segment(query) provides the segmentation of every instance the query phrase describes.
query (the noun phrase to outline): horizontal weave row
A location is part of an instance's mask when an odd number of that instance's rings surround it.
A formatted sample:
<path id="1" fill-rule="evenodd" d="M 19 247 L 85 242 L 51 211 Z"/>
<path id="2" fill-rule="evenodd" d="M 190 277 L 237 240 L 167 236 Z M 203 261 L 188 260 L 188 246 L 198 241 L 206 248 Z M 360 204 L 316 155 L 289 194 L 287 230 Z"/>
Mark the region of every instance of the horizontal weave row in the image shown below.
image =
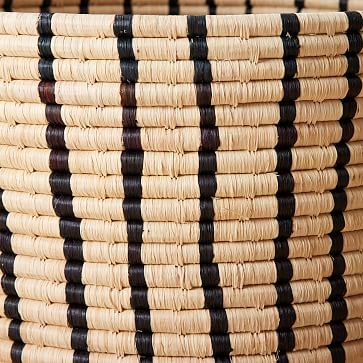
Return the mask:
<path id="1" fill-rule="evenodd" d="M 361 208 L 339 214 L 323 214 L 314 217 L 308 216 L 302 216 L 277 220 L 273 218 L 258 219 L 239 221 L 201 221 L 200 226 L 198 222 L 181 223 L 160 221 L 156 222 L 147 222 L 131 220 L 132 224 L 122 221 L 111 221 L 86 219 L 82 220 L 43 216 L 34 216 L 18 213 L 1 214 L 1 229 L 8 228 L 11 232 L 49 237 L 64 237 L 96 241 L 128 242 L 132 238 L 136 244 L 141 236 L 143 243 L 155 242 L 164 242 L 181 244 L 188 243 L 206 242 L 211 239 L 215 241 L 257 241 L 281 237 L 296 237 L 327 234 L 336 231 L 352 231 L 362 229 L 363 217 Z"/>
<path id="2" fill-rule="evenodd" d="M 216 300 L 221 299 L 223 308 L 260 308 L 277 305 L 281 306 L 294 304 L 318 302 L 323 303 L 330 300 L 341 301 L 342 297 L 346 297 L 362 295 L 363 274 L 348 275 L 325 278 L 321 281 L 307 280 L 284 282 L 276 284 L 247 285 L 241 288 L 225 287 L 205 287 L 206 295 L 203 288 L 186 289 L 174 288 L 148 288 L 146 292 L 143 287 L 118 289 L 105 286 L 97 286 L 78 283 L 65 283 L 26 278 L 19 278 L 1 273 L 2 283 L 0 287 L 2 294 L 16 296 L 23 298 L 51 303 L 85 305 L 89 307 L 99 307 L 121 311 L 132 309 L 145 309 L 145 305 L 152 310 L 171 310 L 176 311 L 200 309 L 205 309 L 205 304 L 210 296 L 215 296 Z"/>
<path id="3" fill-rule="evenodd" d="M 103 330 L 115 332 L 136 332 L 135 319 L 135 312 L 130 309 L 119 311 L 115 309 L 95 308 L 90 307 L 85 311 L 75 305 L 42 302 L 28 299 L 19 299 L 18 304 L 18 312 L 22 321 L 65 327 L 69 327 L 69 324 L 82 328 L 87 327 L 93 330 Z M 329 302 L 321 303 L 296 304 L 290 309 L 282 307 L 267 307 L 263 309 L 253 308 L 239 308 L 225 309 L 228 319 L 228 331 L 233 333 L 244 332 L 257 333 L 303 327 L 320 326 L 330 322 L 332 318 L 332 307 Z M 151 310 L 151 331 L 161 333 L 169 333 L 182 335 L 189 334 L 208 334 L 212 329 L 208 309 L 195 310 L 172 311 L 168 310 Z M 347 309 L 347 320 L 357 319 L 362 317 L 359 306 L 362 300 L 362 295 L 347 297 L 341 302 L 336 302 L 334 307 L 342 310 Z M 4 295 L 0 295 L 0 317 L 5 318 L 11 318 L 12 313 L 11 309 L 4 308 L 6 301 L 12 299 Z M 292 313 L 295 318 L 291 321 L 288 316 Z"/>
<path id="4" fill-rule="evenodd" d="M 175 177 L 181 175 L 197 175 L 199 170 L 205 174 L 203 178 L 208 179 L 208 173 L 225 174 L 260 174 L 264 172 L 272 172 L 277 170 L 281 173 L 293 170 L 322 170 L 330 167 L 347 165 L 351 166 L 363 163 L 363 144 L 358 141 L 342 145 L 338 145 L 295 148 L 288 150 L 232 151 L 216 151 L 214 157 L 208 157 L 208 153 L 201 156 L 201 163 L 199 167 L 199 156 L 197 152 L 192 152 L 183 154 L 168 152 L 146 152 L 141 156 L 132 149 L 123 153 L 119 151 L 75 151 L 59 150 L 55 152 L 49 149 L 21 148 L 14 146 L 0 146 L 0 151 L 3 156 L 0 167 L 29 171 L 49 171 L 82 174 L 91 174 L 100 176 L 115 175 L 138 175 L 138 170 L 143 175 L 161 175 Z M 275 179 L 273 188 L 276 188 L 276 181 L 287 185 L 280 190 L 287 192 L 294 188 L 290 175 L 280 178 L 276 175 L 267 177 Z M 68 185 L 69 175 L 65 175 L 59 179 L 55 174 L 55 180 L 62 188 Z M 338 169 L 339 176 L 346 181 L 346 172 Z M 253 178 L 258 178 L 262 176 L 249 175 Z"/>
<path id="5" fill-rule="evenodd" d="M 207 152 L 216 147 L 221 151 L 230 151 L 237 152 L 241 150 L 255 151 L 263 149 L 318 146 L 329 147 L 348 137 L 351 143 L 363 140 L 363 119 L 357 119 L 342 127 L 342 122 L 319 122 L 313 125 L 299 124 L 293 126 L 287 125 L 253 127 L 249 126 L 220 127 L 216 129 L 187 127 L 170 130 L 163 128 L 144 128 L 140 130 L 123 128 L 97 128 L 91 129 L 87 128 L 55 126 L 12 125 L 0 123 L 0 145 L 5 145 L 43 149 L 64 150 L 87 151 L 122 151 L 129 148 L 136 150 L 142 149 L 146 152 L 173 152 L 181 154 L 200 151 Z M 133 140 L 140 139 L 138 143 Z"/>
<path id="6" fill-rule="evenodd" d="M 285 258 L 293 259 L 327 255 L 331 249 L 336 250 L 341 249 L 341 252 L 356 252 L 361 251 L 360 241 L 363 235 L 362 229 L 356 231 L 342 232 L 340 236 L 334 235 L 314 236 L 290 238 L 278 241 L 270 240 L 262 241 L 258 243 L 250 241 L 238 242 L 216 242 L 213 248 L 214 255 L 212 261 L 214 263 L 240 263 L 258 261 L 268 261 Z M 2 245 L 2 252 L 7 253 L 11 250 L 14 254 L 35 257 L 39 257 L 43 259 L 83 261 L 87 262 L 106 263 L 113 265 L 120 264 L 127 264 L 131 259 L 129 255 L 127 243 L 116 243 L 100 241 L 69 241 L 63 238 L 37 237 L 19 234 L 9 234 L 1 231 L 0 238 Z M 149 243 L 140 245 L 140 260 L 147 265 L 169 265 L 182 266 L 188 264 L 197 264 L 203 262 L 203 256 L 199 255 L 199 244 L 187 244 L 179 246 L 166 243 Z M 208 252 L 208 246 L 202 246 L 200 250 Z"/>
<path id="7" fill-rule="evenodd" d="M 277 102 L 241 104 L 237 106 L 224 105 L 208 106 L 189 106 L 181 108 L 165 107 L 126 107 L 118 106 L 100 107 L 80 105 L 67 105 L 20 103 L 0 101 L 1 123 L 35 125 L 62 125 L 72 127 L 90 128 L 109 127 L 130 127 L 151 128 L 156 127 L 168 129 L 174 129 L 178 127 L 197 127 L 210 125 L 219 127 L 238 126 L 255 126 L 283 124 L 315 124 L 319 122 L 343 119 L 345 120 L 363 118 L 363 98 L 354 98 L 356 99 L 329 100 L 318 102 L 311 101 Z"/>
<path id="8" fill-rule="evenodd" d="M 125 11 L 138 13 L 139 6 L 152 7 L 163 5 L 169 5 L 170 11 L 175 14 L 181 5 L 198 6 L 207 6 L 210 13 L 216 11 L 219 7 L 226 8 L 233 6 L 241 6 L 245 5 L 250 11 L 262 6 L 266 7 L 270 6 L 281 7 L 284 9 L 291 7 L 298 11 L 302 11 L 305 9 L 313 9 L 314 11 L 333 10 L 337 10 L 344 11 L 348 9 L 355 9 L 359 8 L 359 0 L 345 0 L 341 1 L 337 0 L 323 1 L 324 0 L 312 1 L 278 0 L 279 1 L 263 0 L 228 0 L 218 1 L 215 3 L 211 3 L 205 0 L 194 0 L 192 3 L 187 0 L 180 0 L 169 2 L 166 0 L 134 0 L 130 1 L 120 0 L 108 0 L 104 1 L 94 0 L 72 0 L 52 1 L 34 0 L 30 1 L 22 0 L 10 0 L 12 1 L 3 0 L 0 4 L 4 11 L 12 11 L 16 10 L 20 7 L 25 11 L 29 8 L 37 8 L 43 11 L 50 11 L 53 9 L 58 9 L 58 12 L 64 12 L 65 9 L 72 6 L 73 12 L 77 12 L 76 6 L 82 14 L 90 12 L 95 8 L 107 8 L 112 13 L 112 8 L 117 6 Z"/>
<path id="9" fill-rule="evenodd" d="M 86 338 L 80 330 L 77 335 L 72 333 L 72 328 L 61 328 L 49 325 L 43 326 L 33 323 L 23 322 L 20 328 L 20 336 L 24 343 L 67 349 L 79 349 L 87 345 L 90 352 L 113 353 L 119 356 L 137 354 L 137 347 L 135 343 L 135 333 L 123 332 L 118 333 L 92 330 L 88 329 Z M 152 345 L 155 356 L 168 357 L 210 357 L 214 354 L 208 334 L 189 335 L 182 335 L 163 333 L 152 333 Z M 278 336 L 277 332 L 263 332 L 254 334 L 248 333 L 229 333 L 232 349 L 231 355 L 242 355 L 271 354 L 279 348 Z M 340 339 L 333 334 L 337 328 L 328 324 L 318 327 L 298 328 L 294 329 L 294 342 L 296 350 L 315 349 Z M 363 336 L 363 319 L 352 319 L 344 323 L 346 334 L 346 341 L 360 341 Z M 0 319 L 0 334 L 1 340 L 6 339 L 11 320 Z M 290 336 L 286 336 L 286 346 L 281 344 L 282 349 L 288 348 Z M 138 347 L 144 354 L 148 354 L 145 342 L 144 346 Z M 222 335 L 219 342 L 220 352 L 224 351 Z M 146 333 L 143 339 L 146 343 L 150 338 Z"/>
<path id="10" fill-rule="evenodd" d="M 349 76 L 347 77 L 334 77 L 315 79 L 309 78 L 303 79 L 254 81 L 246 83 L 232 82 L 205 84 L 179 84 L 175 85 L 146 83 L 127 84 L 123 83 L 101 83 L 89 84 L 85 82 L 39 82 L 31 80 L 16 80 L 0 83 L 0 99 L 4 101 L 38 103 L 102 106 L 165 106 L 180 107 L 196 105 L 200 106 L 229 105 L 236 106 L 243 103 L 292 101 L 296 100 L 321 102 L 325 100 L 363 97 L 362 81 L 363 76 Z"/>
<path id="11" fill-rule="evenodd" d="M 3 55 L 13 57 L 38 58 L 40 54 L 45 58 L 50 58 L 45 64 L 51 64 L 51 58 L 90 60 L 128 60 L 133 59 L 138 61 L 143 60 L 166 61 L 174 62 L 182 60 L 194 59 L 199 62 L 204 59 L 213 60 L 249 60 L 255 62 L 268 59 L 280 59 L 284 57 L 318 57 L 342 55 L 349 51 L 359 54 L 362 49 L 361 31 L 350 34 L 318 34 L 313 36 L 301 35 L 293 37 L 269 36 L 260 36 L 244 39 L 239 36 L 219 37 L 199 37 L 188 39 L 187 37 L 175 39 L 169 38 L 146 37 L 140 38 L 109 38 L 58 36 L 8 35 L 2 35 L 0 39 L 0 50 Z M 129 73 L 135 74 L 136 62 L 127 62 L 131 65 Z M 349 67 L 356 69 L 357 60 L 353 56 L 348 59 L 354 63 Z M 294 61 L 287 60 L 287 65 L 294 68 Z"/>
<path id="12" fill-rule="evenodd" d="M 171 199 L 142 199 L 137 213 L 133 212 L 137 209 L 135 205 L 136 201 L 128 199 L 116 198 L 99 199 L 93 198 L 62 196 L 54 197 L 47 195 L 6 191 L 2 192 L 2 205 L 8 213 L 22 213 L 35 216 L 60 216 L 66 218 L 72 218 L 93 219 L 109 221 L 125 221 L 129 219 L 146 221 L 159 221 L 183 223 L 201 221 L 244 220 L 268 218 L 287 218 L 295 216 L 316 216 L 326 213 L 348 211 L 363 209 L 363 187 L 357 187 L 338 192 L 292 194 L 288 196 L 264 196 L 252 198 L 227 198 L 210 200 L 190 199 L 183 200 Z M 210 208 L 214 209 L 214 214 L 205 214 L 200 209 L 200 203 L 210 203 Z"/>
<path id="13" fill-rule="evenodd" d="M 18 277 L 57 282 L 70 282 L 116 289 L 122 289 L 128 287 L 142 287 L 143 278 L 147 287 L 152 288 L 179 288 L 185 290 L 201 287 L 221 286 L 236 288 L 243 288 L 244 286 L 280 283 L 289 281 L 308 280 L 320 281 L 324 278 L 341 274 L 345 276 L 363 274 L 363 252 L 357 252 L 341 253 L 341 258 L 333 261 L 330 256 L 319 256 L 308 259 L 293 259 L 288 262 L 262 261 L 247 262 L 236 264 L 227 263 L 213 264 L 199 264 L 179 266 L 171 265 L 155 265 L 131 266 L 124 264 L 113 265 L 98 263 L 80 263 L 47 259 L 45 261 L 38 258 L 19 255 L 15 257 L 10 254 L 1 254 L 0 258 L 3 272 Z M 207 281 L 201 281 L 200 271 L 201 267 L 209 277 Z M 80 275 L 80 266 L 83 267 Z M 129 261 L 130 264 L 135 261 Z"/>
<path id="14" fill-rule="evenodd" d="M 176 4 L 176 0 L 172 0 L 167 3 L 146 4 L 122 5 L 89 5 L 82 6 L 72 5 L 43 7 L 39 6 L 19 6 L 6 9 L 6 11 L 13 11 L 25 13 L 37 13 L 40 11 L 55 13 L 88 14 L 125 14 L 162 15 L 169 15 L 173 16 L 182 15 L 191 15 L 198 16 L 206 14 L 222 16 L 222 15 L 228 15 L 280 13 L 292 13 L 297 12 L 304 13 L 332 11 L 338 11 L 339 9 L 348 10 L 361 10 L 361 6 L 357 3 L 357 5 L 345 6 L 340 7 L 338 4 L 331 6 L 330 3 L 326 9 L 318 8 L 313 3 L 313 7 L 304 7 L 292 5 L 288 7 L 282 5 L 276 6 L 274 4 L 262 5 L 264 4 L 254 6 L 248 5 L 224 5 L 222 4 L 216 5 L 209 1 L 209 5 L 203 4 Z M 359 0 L 352 0 L 358 2 Z"/>
<path id="15" fill-rule="evenodd" d="M 140 361 L 140 357 L 135 355 L 129 355 L 122 357 L 112 354 L 92 353 L 84 354 L 78 351 L 47 347 L 40 347 L 30 344 L 23 345 L 18 343 L 13 346 L 4 340 L 0 340 L 0 357 L 6 363 L 11 362 L 14 357 L 22 360 L 22 362 L 31 363 L 35 361 L 38 363 L 48 363 L 50 356 L 56 356 L 64 362 L 68 363 L 81 362 L 85 359 L 91 363 L 136 363 Z M 303 358 L 305 363 L 314 363 L 318 361 L 323 361 L 327 363 L 334 363 L 331 352 L 338 353 L 339 349 L 335 347 L 331 348 L 325 347 L 316 349 L 291 352 L 283 355 L 284 359 L 286 356 L 290 363 L 300 363 Z M 276 363 L 276 356 L 272 354 L 264 356 L 259 355 L 245 356 L 232 356 L 229 361 L 232 363 Z M 344 356 L 347 362 L 354 362 L 355 357 L 362 355 L 363 340 L 342 343 L 344 350 Z M 184 363 L 186 359 L 191 363 L 200 363 L 201 361 L 207 363 L 214 363 L 216 358 L 168 357 L 153 357 L 153 362 L 160 363 L 168 363 L 173 362 L 180 363 Z"/>
<path id="16" fill-rule="evenodd" d="M 208 15 L 195 17 L 191 16 L 180 16 L 116 15 L 82 15 L 58 13 L 54 14 L 0 13 L 0 34 L 27 35 L 40 35 L 75 37 L 104 37 L 161 38 L 182 38 L 202 36 L 217 37 L 228 37 L 233 36 L 242 38 L 272 36 L 306 34 L 327 34 L 331 35 L 344 33 L 348 30 L 359 31 L 362 27 L 362 13 L 358 11 L 351 12 L 331 12 L 288 14 L 261 14 L 212 16 Z"/>
<path id="17" fill-rule="evenodd" d="M 131 187 L 126 193 L 132 197 L 139 195 L 140 184 L 143 199 L 172 199 L 185 200 L 191 198 L 199 198 L 203 196 L 203 190 L 201 191 L 199 185 L 199 179 L 197 175 L 183 175 L 175 177 L 166 176 L 143 176 L 139 179 L 134 176 L 104 175 L 78 174 L 63 175 L 57 173 L 16 170 L 3 167 L 0 170 L 0 188 L 9 191 L 49 195 L 54 194 L 62 196 L 85 197 L 101 199 L 112 198 L 125 198 L 125 188 Z M 253 198 L 263 195 L 274 195 L 278 193 L 317 193 L 346 187 L 353 188 L 363 186 L 363 164 L 357 165 L 348 165 L 343 169 L 328 168 L 323 170 L 301 170 L 277 175 L 273 172 L 256 175 L 252 174 L 262 170 L 254 170 L 249 174 L 219 174 L 215 176 L 216 185 L 215 187 L 215 198 Z"/>
<path id="18" fill-rule="evenodd" d="M 94 60 L 62 59 L 46 60 L 33 58 L 15 57 L 6 57 L 0 58 L 0 78 L 6 81 L 15 80 L 23 80 L 72 81 L 92 83 L 100 82 L 113 83 L 123 80 L 127 82 L 176 84 L 185 83 L 232 82 L 236 81 L 243 82 L 254 80 L 283 79 L 290 67 L 294 73 L 294 78 L 319 78 L 341 76 L 352 71 L 352 67 L 357 67 L 357 74 L 363 74 L 363 55 L 359 54 L 355 59 L 341 55 L 326 57 L 300 57 L 295 60 L 273 59 L 262 60 L 256 63 L 249 60 L 228 60 L 212 61 L 202 60 L 198 61 L 182 60 L 174 62 L 168 61 L 161 61 L 141 60 L 137 62 L 133 60 Z M 126 69 L 130 73 L 123 74 L 122 69 Z M 211 78 L 208 71 L 210 66 Z"/>

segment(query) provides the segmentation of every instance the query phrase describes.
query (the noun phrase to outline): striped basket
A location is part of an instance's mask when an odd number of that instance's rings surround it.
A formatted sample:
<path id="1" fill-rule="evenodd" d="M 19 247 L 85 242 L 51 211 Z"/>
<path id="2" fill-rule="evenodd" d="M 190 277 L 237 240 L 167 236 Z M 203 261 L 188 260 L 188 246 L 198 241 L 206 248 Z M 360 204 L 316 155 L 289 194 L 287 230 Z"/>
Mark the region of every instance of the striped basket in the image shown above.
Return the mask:
<path id="1" fill-rule="evenodd" d="M 361 363 L 363 358 L 363 11 L 363 0 L 108 0 L 3 0 L 0 23 L 0 363 Z M 69 13 L 95 13 L 99 15 L 78 15 Z"/>

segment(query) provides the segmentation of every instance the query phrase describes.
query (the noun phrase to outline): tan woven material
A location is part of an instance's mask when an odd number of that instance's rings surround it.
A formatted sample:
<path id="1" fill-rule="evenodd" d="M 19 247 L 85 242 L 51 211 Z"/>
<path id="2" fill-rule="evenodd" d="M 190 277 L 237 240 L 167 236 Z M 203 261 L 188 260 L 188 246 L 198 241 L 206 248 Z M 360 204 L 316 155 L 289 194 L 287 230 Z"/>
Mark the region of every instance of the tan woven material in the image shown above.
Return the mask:
<path id="1" fill-rule="evenodd" d="M 206 38 L 208 49 L 208 59 L 220 61 L 226 59 L 234 61 L 239 60 L 248 60 L 252 62 L 267 59 L 281 59 L 284 55 L 284 44 L 278 35 L 269 37 L 260 35 L 259 33 L 251 35 L 235 34 L 228 29 L 226 31 L 226 36 L 220 37 L 214 35 L 212 30 L 212 35 Z M 92 33 L 87 37 L 66 36 L 62 35 L 52 37 L 51 50 L 56 58 L 87 60 L 100 60 L 104 59 L 113 60 L 119 59 L 117 44 L 117 38 L 105 37 Z M 132 45 L 136 60 L 174 61 L 187 60 L 191 58 L 189 41 L 186 37 L 174 39 L 167 33 L 158 38 L 156 33 L 153 37 L 134 37 Z M 298 36 L 299 44 L 299 57 L 303 58 L 317 56 L 335 56 L 345 54 L 349 49 L 349 43 L 345 34 L 337 34 L 333 36 L 325 34 L 318 34 L 313 37 L 304 34 Z M 4 34 L 0 40 L 0 52 L 6 56 L 35 57 L 39 56 L 38 43 L 38 37 L 31 35 L 12 35 Z M 32 86 L 35 82 L 25 82 L 28 87 Z M 272 85 L 276 83 L 266 82 L 261 84 Z M 177 29 L 175 36 L 179 36 Z M 331 29 L 333 33 L 337 29 Z M 11 86 L 12 84 L 2 86 Z M 145 86 L 136 84 L 141 87 Z"/>
<path id="2" fill-rule="evenodd" d="M 226 105 L 222 106 L 215 106 L 216 126 L 250 126 L 275 125 L 279 123 L 280 117 L 279 103 L 253 103 L 251 104 L 242 104 L 235 107 Z M 200 127 L 200 113 L 198 107 L 194 106 L 180 108 L 164 107 L 144 107 L 135 109 L 137 126 L 144 128 L 158 127 L 168 129 L 174 129 L 178 127 Z M 119 116 L 127 108 L 114 106 L 100 108 L 92 106 L 68 105 L 62 105 L 60 117 L 65 126 L 89 128 L 97 127 L 122 127 L 122 120 Z M 324 121 L 338 120 L 342 117 L 344 110 L 340 100 L 327 100 L 322 102 L 304 101 L 295 102 L 296 116 L 292 123 L 303 123 L 309 125 Z M 0 101 L 0 105 L 2 116 L 2 123 L 17 124 L 48 125 L 47 113 L 51 108 L 43 104 L 4 102 Z M 363 99 L 356 98 L 357 110 L 352 119 L 363 118 Z"/>
<path id="3" fill-rule="evenodd" d="M 39 362 L 44 363 L 48 362 L 49 356 L 56 356 L 65 361 L 71 360 L 73 356 L 73 351 L 48 347 L 40 348 L 34 345 L 27 344 L 24 349 L 23 354 L 24 362 Z M 321 348 L 308 351 L 307 350 L 288 353 L 289 362 L 300 363 L 302 358 L 306 363 L 313 363 L 319 361 L 323 361 L 328 363 L 333 362 L 331 358 L 331 354 L 328 348 Z M 115 354 L 89 353 L 89 362 L 94 363 L 125 362 L 135 363 L 139 361 L 138 356 L 128 356 L 120 357 Z M 276 357 L 273 355 L 262 356 L 258 354 L 253 356 L 235 356 L 231 357 L 231 363 L 272 363 L 276 361 Z M 351 362 L 354 357 L 361 355 L 362 349 L 362 340 L 343 343 L 344 350 L 346 353 L 346 359 Z M 11 344 L 2 340 L 0 346 L 0 353 L 7 362 L 10 358 Z M 156 363 L 167 363 L 172 362 L 170 358 L 160 357 L 154 357 Z M 179 357 L 173 357 L 172 361 L 178 363 L 185 362 L 186 358 Z M 188 362 L 195 363 L 200 362 L 201 358 L 187 358 Z M 214 358 L 204 358 L 203 361 L 210 363 L 214 362 Z"/>
<path id="4" fill-rule="evenodd" d="M 363 9 L 361 0 L 35 0 L 3 0 L 0 16 L 0 363 L 359 363 L 363 354 Z"/>
<path id="5" fill-rule="evenodd" d="M 91 83 L 101 82 L 110 83 L 118 82 L 121 77 L 120 61 L 114 60 L 92 60 L 82 61 L 74 59 L 56 59 L 53 64 L 54 77 L 58 81 L 75 81 Z M 283 60 L 279 59 L 269 59 L 259 63 L 253 63 L 248 60 L 211 61 L 213 82 L 231 82 L 235 81 L 246 82 L 254 80 L 283 79 L 285 71 Z M 187 60 L 177 62 L 141 60 L 138 64 L 138 83 L 163 83 L 170 84 L 193 83 L 194 62 Z M 341 55 L 327 57 L 303 57 L 297 59 L 297 70 L 296 77 L 302 78 L 343 76 L 347 72 L 348 64 L 346 57 Z M 39 59 L 34 58 L 3 57 L 0 61 L 0 78 L 8 81 L 18 79 L 41 80 L 38 68 Z M 360 67 L 359 74 L 363 73 L 363 55 L 358 55 Z"/>
<path id="6" fill-rule="evenodd" d="M 259 243 L 248 241 L 242 243 L 230 242 L 218 242 L 214 247 L 214 255 L 213 262 L 218 263 L 239 263 L 259 261 L 270 261 L 274 259 L 275 248 L 273 240 L 266 240 Z M 166 243 L 143 244 L 141 252 L 142 259 L 148 265 L 169 265 L 182 266 L 188 264 L 199 264 L 201 259 L 198 253 L 198 247 L 194 244 L 186 244 L 179 246 L 175 249 L 174 245 Z M 35 237 L 13 233 L 12 240 L 13 251 L 18 255 L 37 257 L 44 259 L 64 260 L 63 240 L 58 238 Z M 84 241 L 83 248 L 85 261 L 94 263 L 127 264 L 128 260 L 128 245 L 124 243 L 109 243 L 93 241 Z M 288 238 L 289 258 L 309 258 L 328 254 L 333 244 L 332 238 L 328 234 L 321 237 L 312 236 Z M 360 250 L 359 242 L 363 234 L 362 230 L 341 233 L 345 240 L 343 252 L 355 252 Z"/>

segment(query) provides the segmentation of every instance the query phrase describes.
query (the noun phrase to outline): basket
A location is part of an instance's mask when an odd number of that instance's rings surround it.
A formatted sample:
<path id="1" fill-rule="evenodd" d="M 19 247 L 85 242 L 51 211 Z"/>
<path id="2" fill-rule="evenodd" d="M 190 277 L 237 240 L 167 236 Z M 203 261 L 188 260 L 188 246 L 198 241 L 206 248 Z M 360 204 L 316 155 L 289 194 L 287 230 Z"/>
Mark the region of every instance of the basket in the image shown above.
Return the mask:
<path id="1" fill-rule="evenodd" d="M 4 0 L 0 24 L 0 362 L 57 363 L 360 363 L 363 355 L 363 17 L 362 0 L 178 0 L 91 1 Z"/>

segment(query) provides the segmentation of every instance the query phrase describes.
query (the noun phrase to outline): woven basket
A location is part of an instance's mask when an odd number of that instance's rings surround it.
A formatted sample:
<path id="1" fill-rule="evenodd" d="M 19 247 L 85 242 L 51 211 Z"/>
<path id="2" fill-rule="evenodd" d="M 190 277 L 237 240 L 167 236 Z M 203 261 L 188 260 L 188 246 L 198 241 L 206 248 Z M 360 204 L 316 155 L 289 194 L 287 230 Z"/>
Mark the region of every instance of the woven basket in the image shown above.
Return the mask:
<path id="1" fill-rule="evenodd" d="M 363 0 L 124 0 L 13 0 L 3 0 L 0 27 L 0 362 L 59 363 L 362 363 L 363 352 L 363 11 Z M 66 13 L 99 13 L 95 15 L 79 15 Z"/>

